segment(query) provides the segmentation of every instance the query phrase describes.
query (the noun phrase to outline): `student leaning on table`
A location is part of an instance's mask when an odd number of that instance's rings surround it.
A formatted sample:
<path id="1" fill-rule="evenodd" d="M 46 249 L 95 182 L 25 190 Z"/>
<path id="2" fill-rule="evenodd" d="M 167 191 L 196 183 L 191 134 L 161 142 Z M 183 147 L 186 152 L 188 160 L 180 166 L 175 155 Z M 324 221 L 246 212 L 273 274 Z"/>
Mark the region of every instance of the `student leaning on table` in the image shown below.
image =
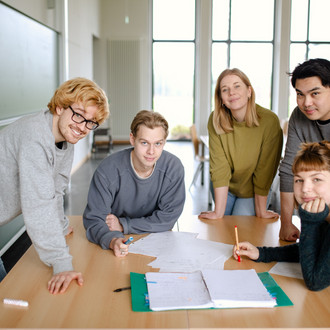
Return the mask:
<path id="1" fill-rule="evenodd" d="M 67 247 L 65 237 L 73 231 L 64 213 L 63 204 L 64 191 L 68 184 L 72 165 L 75 144 L 92 130 L 98 127 L 109 115 L 108 100 L 103 90 L 93 82 L 84 78 L 76 78 L 67 81 L 58 87 L 48 105 L 48 109 L 22 118 L 9 125 L 0 131 L 0 225 L 7 223 L 22 213 L 27 232 L 42 261 L 53 268 L 53 275 L 48 284 L 48 290 L 53 294 L 65 292 L 72 280 L 77 280 L 80 286 L 83 282 L 82 274 L 73 270 L 72 259 Z M 5 274 L 3 265 L 0 259 L 0 273 Z"/>
<path id="2" fill-rule="evenodd" d="M 236 69 L 227 69 L 221 73 L 217 81 L 215 92 L 215 109 L 210 115 L 208 124 L 209 138 L 210 172 L 214 190 L 215 211 L 201 213 L 200 218 L 211 219 L 221 218 L 225 215 L 256 215 L 263 218 L 271 218 L 278 217 L 277 213 L 267 210 L 267 197 L 280 160 L 282 145 L 282 132 L 278 117 L 273 112 L 255 104 L 255 93 L 247 76 L 241 70 Z"/>
<path id="3" fill-rule="evenodd" d="M 330 217 L 329 213 L 330 197 L 330 141 L 322 141 L 324 142 L 303 144 L 294 161 L 292 169 L 294 176 L 294 195 L 296 202 L 299 206 L 299 215 L 301 219 L 301 229 L 300 242 L 280 247 L 256 247 L 248 242 L 243 242 L 239 243 L 239 250 L 235 246 L 233 253 L 236 260 L 239 256 L 246 256 L 258 262 L 284 261 L 291 262 L 300 262 L 304 279 L 307 286 L 310 290 L 316 291 L 324 289 L 330 285 Z"/>
<path id="4" fill-rule="evenodd" d="M 291 74 L 291 82 L 293 87 L 296 91 L 297 101 L 297 106 L 290 117 L 288 129 L 288 138 L 286 143 L 285 154 L 279 168 L 280 180 L 281 220 L 281 227 L 279 235 L 281 239 L 289 241 L 296 241 L 299 236 L 299 230 L 292 224 L 292 216 L 294 208 L 293 180 L 292 163 L 301 143 L 312 142 L 318 142 L 324 140 L 330 140 L 330 61 L 326 59 L 317 58 L 311 59 L 297 66 Z"/>
<path id="5" fill-rule="evenodd" d="M 136 115 L 131 124 L 130 143 L 132 147 L 114 153 L 101 162 L 94 174 L 88 194 L 88 202 L 83 217 L 87 238 L 92 242 L 99 245 L 104 249 L 112 249 L 116 256 L 123 257 L 128 254 L 128 246 L 124 244 L 124 234 L 135 234 L 170 231 L 182 212 L 185 200 L 184 168 L 179 158 L 168 152 L 163 150 L 168 133 L 168 123 L 159 113 L 143 110 Z"/>

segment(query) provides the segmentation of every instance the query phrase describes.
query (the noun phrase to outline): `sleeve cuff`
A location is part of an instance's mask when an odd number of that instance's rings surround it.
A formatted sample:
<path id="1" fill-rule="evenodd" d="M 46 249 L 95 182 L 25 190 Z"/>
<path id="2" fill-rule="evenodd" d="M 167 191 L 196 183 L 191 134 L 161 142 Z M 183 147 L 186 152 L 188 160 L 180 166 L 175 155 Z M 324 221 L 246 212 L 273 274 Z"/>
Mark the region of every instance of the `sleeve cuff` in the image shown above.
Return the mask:
<path id="1" fill-rule="evenodd" d="M 122 217 L 118 218 L 118 219 L 123 228 L 123 234 L 129 234 L 128 222 L 126 218 L 125 217 Z"/>
<path id="2" fill-rule="evenodd" d="M 63 272 L 68 271 L 73 271 L 72 258 L 69 259 L 64 261 L 63 260 L 53 265 L 53 275 Z"/>
<path id="3" fill-rule="evenodd" d="M 124 234 L 118 231 L 110 231 L 109 234 L 105 235 L 107 236 L 103 238 L 100 244 L 101 248 L 106 250 L 107 248 L 108 250 L 110 249 L 110 245 L 111 241 L 115 238 L 124 238 Z"/>
<path id="4" fill-rule="evenodd" d="M 329 208 L 327 204 L 326 203 L 325 208 L 322 212 L 316 213 L 312 213 L 305 210 L 299 204 L 299 215 L 302 220 L 302 221 L 311 222 L 315 222 L 313 223 L 319 222 L 325 219 L 329 213 Z"/>

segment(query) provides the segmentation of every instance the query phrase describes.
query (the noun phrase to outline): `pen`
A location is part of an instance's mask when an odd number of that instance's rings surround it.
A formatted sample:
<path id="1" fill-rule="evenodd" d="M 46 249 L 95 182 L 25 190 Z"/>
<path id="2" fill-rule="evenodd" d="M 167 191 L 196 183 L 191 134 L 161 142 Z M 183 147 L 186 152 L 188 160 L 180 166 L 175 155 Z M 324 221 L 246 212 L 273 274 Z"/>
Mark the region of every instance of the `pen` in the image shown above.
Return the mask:
<path id="1" fill-rule="evenodd" d="M 123 243 L 127 245 L 129 244 L 133 241 L 133 237 L 130 237 Z"/>
<path id="2" fill-rule="evenodd" d="M 236 247 L 239 252 L 239 245 L 238 234 L 238 230 L 236 224 L 235 226 L 235 231 L 236 243 Z M 238 257 L 238 262 L 241 262 L 241 259 L 239 254 Z"/>
<path id="3" fill-rule="evenodd" d="M 125 287 L 123 288 L 119 288 L 114 290 L 113 292 L 120 292 L 125 290 L 129 290 L 132 288 L 130 287 Z"/>

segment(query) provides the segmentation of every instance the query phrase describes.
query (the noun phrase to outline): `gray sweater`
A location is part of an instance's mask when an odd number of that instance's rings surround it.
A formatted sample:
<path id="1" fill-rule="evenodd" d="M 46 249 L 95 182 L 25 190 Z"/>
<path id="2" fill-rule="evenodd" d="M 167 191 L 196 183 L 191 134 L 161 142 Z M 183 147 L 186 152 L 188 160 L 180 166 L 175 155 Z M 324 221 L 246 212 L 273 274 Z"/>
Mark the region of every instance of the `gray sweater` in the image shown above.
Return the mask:
<path id="1" fill-rule="evenodd" d="M 301 143 L 315 142 L 319 142 L 323 140 L 327 140 L 330 141 L 330 123 L 322 124 L 317 121 L 310 121 L 297 106 L 292 113 L 289 121 L 288 136 L 285 151 L 285 156 L 281 162 L 279 170 L 280 174 L 280 192 L 293 192 L 293 183 L 292 164 Z"/>
<path id="2" fill-rule="evenodd" d="M 105 221 L 106 217 L 109 213 L 114 214 L 119 219 L 125 234 L 134 233 L 138 234 L 143 233 L 161 232 L 171 230 L 182 212 L 185 200 L 184 168 L 180 160 L 169 152 L 163 151 L 155 166 L 152 176 L 144 179 L 137 176 L 131 165 L 130 158 L 132 147 L 113 154 L 103 160 L 95 172 L 90 187 L 88 195 L 88 203 L 84 213 L 83 220 L 87 237 L 92 242 L 98 244 L 104 249 L 108 249 L 112 239 L 116 237 L 124 237 L 123 233 L 116 231 L 110 231 Z"/>
<path id="3" fill-rule="evenodd" d="M 52 132 L 52 123 L 53 115 L 47 110 L 21 118 L 0 131 L 0 225 L 7 223 L 22 213 L 28 234 L 42 261 L 47 265 L 53 267 L 54 274 L 64 271 L 72 270 L 72 259 L 67 247 L 65 237 L 68 227 L 68 219 L 64 216 L 63 201 L 64 190 L 68 184 L 73 158 L 73 145 L 65 142 L 60 150 L 55 144 L 55 139 Z"/>

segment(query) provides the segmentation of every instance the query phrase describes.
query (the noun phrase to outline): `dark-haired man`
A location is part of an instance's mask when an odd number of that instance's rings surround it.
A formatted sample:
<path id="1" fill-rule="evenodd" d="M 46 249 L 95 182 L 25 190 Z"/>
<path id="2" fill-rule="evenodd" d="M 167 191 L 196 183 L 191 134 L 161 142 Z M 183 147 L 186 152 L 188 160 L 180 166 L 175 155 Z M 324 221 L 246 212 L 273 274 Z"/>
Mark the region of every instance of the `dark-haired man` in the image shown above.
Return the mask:
<path id="1" fill-rule="evenodd" d="M 311 59 L 297 66 L 291 74 L 291 83 L 297 94 L 297 106 L 294 110 L 289 120 L 288 137 L 285 151 L 285 155 L 280 165 L 280 187 L 281 209 L 281 222 L 280 239 L 288 241 L 295 241 L 299 238 L 300 232 L 292 223 L 292 216 L 294 207 L 293 184 L 292 163 L 301 143 L 308 142 L 318 142 L 324 140 L 330 140 L 330 61 L 324 59 L 318 58 L 316 59 Z"/>

